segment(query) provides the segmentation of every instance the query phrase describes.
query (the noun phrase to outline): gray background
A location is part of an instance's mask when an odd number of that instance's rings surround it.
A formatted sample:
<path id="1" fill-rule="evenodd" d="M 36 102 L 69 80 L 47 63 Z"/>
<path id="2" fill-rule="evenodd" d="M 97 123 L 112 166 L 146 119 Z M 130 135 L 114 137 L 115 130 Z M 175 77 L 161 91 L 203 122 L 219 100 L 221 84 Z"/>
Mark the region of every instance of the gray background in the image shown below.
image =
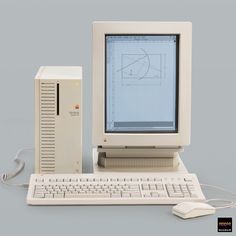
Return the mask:
<path id="1" fill-rule="evenodd" d="M 192 137 L 191 144 L 182 155 L 184 161 L 190 172 L 197 173 L 201 182 L 219 185 L 235 191 L 235 164 L 236 152 L 235 148 L 236 118 L 235 102 L 236 98 L 236 67 L 235 63 L 236 47 L 236 31 L 235 27 L 236 17 L 236 2 L 228 0 L 198 0 L 194 1 L 186 0 L 121 0 L 117 1 L 105 0 L 96 1 L 54 0 L 19 0 L 0 0 L 0 138 L 1 150 L 0 167 L 0 172 L 13 170 L 12 158 L 19 147 L 30 147 L 34 145 L 34 106 L 33 79 L 40 65 L 82 65 L 84 69 L 84 142 L 83 171 L 88 172 L 92 171 L 91 158 L 91 98 L 92 94 L 91 85 L 91 24 L 93 20 L 128 20 L 183 21 L 187 20 L 193 22 L 193 69 L 192 102 Z M 217 235 L 216 228 L 217 216 L 231 216 L 235 224 L 236 216 L 235 210 L 226 210 L 218 211 L 216 215 L 185 221 L 171 215 L 171 206 L 106 206 L 46 207 L 30 207 L 26 205 L 26 190 L 0 185 L 0 235 L 31 234 L 36 235 L 63 235 L 67 234 L 80 235 L 145 235 L 172 234 L 193 235 Z M 19 176 L 18 181 L 27 181 L 33 169 L 33 153 L 25 156 L 27 163 L 26 171 Z M 210 191 L 205 192 L 207 197 L 217 197 L 221 194 Z"/>

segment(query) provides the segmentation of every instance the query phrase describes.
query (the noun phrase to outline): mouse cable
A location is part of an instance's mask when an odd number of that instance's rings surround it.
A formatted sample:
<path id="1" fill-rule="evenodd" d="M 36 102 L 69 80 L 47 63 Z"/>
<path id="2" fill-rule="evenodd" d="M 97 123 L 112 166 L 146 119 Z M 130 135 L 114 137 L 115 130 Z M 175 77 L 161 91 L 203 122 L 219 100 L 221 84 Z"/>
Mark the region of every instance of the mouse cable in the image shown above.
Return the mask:
<path id="1" fill-rule="evenodd" d="M 205 201 L 217 209 L 234 208 L 236 207 L 236 201 L 232 201 L 227 199 L 214 198 L 216 199 L 208 199 Z M 219 190 L 223 192 L 231 195 L 235 197 L 236 199 L 236 193 L 225 189 L 225 188 L 220 187 L 213 185 L 206 184 L 202 183 L 200 183 L 200 186 L 205 187 L 211 188 L 217 190 Z"/>
<path id="2" fill-rule="evenodd" d="M 25 161 L 21 160 L 20 157 L 23 153 L 34 150 L 34 148 L 20 148 L 16 153 L 14 159 L 14 161 L 17 165 L 16 169 L 10 173 L 3 173 L 0 177 L 0 181 L 4 184 L 12 186 L 23 187 L 27 188 L 29 185 L 29 183 L 15 183 L 7 182 L 11 179 L 12 179 L 20 173 L 22 172 L 25 166 Z"/>

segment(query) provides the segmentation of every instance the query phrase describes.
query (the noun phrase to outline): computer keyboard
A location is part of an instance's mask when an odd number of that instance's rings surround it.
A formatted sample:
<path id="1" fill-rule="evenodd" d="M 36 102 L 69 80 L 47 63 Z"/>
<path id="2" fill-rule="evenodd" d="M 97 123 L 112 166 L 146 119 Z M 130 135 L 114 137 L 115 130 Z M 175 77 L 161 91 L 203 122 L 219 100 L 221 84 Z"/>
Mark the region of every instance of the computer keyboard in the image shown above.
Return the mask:
<path id="1" fill-rule="evenodd" d="M 150 173 L 146 174 L 128 173 L 124 173 L 120 174 L 113 174 L 109 175 L 99 174 L 33 174 L 31 175 L 27 198 L 27 203 L 31 205 L 96 205 L 149 204 L 176 204 L 185 201 L 204 201 L 205 198 L 202 192 L 197 178 L 195 174 L 154 174 Z"/>

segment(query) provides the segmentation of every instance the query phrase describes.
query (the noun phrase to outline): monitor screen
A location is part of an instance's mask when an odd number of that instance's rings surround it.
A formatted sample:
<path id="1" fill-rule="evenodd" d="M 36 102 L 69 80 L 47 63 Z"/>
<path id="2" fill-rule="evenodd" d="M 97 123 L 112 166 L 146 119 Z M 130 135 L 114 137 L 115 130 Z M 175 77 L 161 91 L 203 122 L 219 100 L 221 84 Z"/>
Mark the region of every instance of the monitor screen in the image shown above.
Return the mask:
<path id="1" fill-rule="evenodd" d="M 105 133 L 178 133 L 178 63 L 179 35 L 118 35 L 110 34 L 105 36 L 105 123 Z"/>

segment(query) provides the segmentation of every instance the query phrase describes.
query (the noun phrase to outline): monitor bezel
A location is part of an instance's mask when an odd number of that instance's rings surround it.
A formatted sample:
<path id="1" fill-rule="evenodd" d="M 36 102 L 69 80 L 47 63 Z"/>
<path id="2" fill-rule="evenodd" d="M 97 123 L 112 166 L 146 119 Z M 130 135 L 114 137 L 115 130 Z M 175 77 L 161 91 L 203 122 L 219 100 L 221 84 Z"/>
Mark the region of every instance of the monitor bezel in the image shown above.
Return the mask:
<path id="1" fill-rule="evenodd" d="M 191 22 L 106 22 L 94 22 L 93 25 L 93 124 L 92 128 L 93 136 L 93 145 L 100 146 L 159 146 L 163 147 L 178 146 L 187 146 L 190 142 L 191 97 L 191 60 L 192 38 L 192 27 Z M 149 133 L 145 132 L 131 133 L 121 132 L 123 133 L 105 133 L 105 36 L 110 34 L 123 35 L 127 34 L 134 35 L 134 34 L 141 35 L 164 35 L 162 34 L 170 35 L 172 34 L 179 35 L 179 47 L 178 90 L 178 133 L 169 132 L 159 133 L 161 132 Z"/>
<path id="2" fill-rule="evenodd" d="M 105 118 L 104 123 L 105 133 L 178 133 L 178 103 L 179 83 L 179 38 L 180 34 L 105 34 L 105 64 L 104 62 L 105 70 L 105 91 L 104 89 L 105 95 L 104 93 L 105 101 L 105 105 L 104 114 Z M 107 90 L 107 47 L 106 42 L 107 36 L 176 36 L 176 72 L 175 70 L 176 76 L 175 81 L 176 85 L 175 92 L 175 129 L 173 130 L 160 130 L 156 131 L 152 130 L 148 131 L 134 131 L 136 130 L 130 131 L 117 131 L 119 130 L 113 131 L 107 131 L 107 126 L 106 128 L 107 121 L 107 117 L 106 113 L 107 109 L 107 98 L 106 94 Z"/>

